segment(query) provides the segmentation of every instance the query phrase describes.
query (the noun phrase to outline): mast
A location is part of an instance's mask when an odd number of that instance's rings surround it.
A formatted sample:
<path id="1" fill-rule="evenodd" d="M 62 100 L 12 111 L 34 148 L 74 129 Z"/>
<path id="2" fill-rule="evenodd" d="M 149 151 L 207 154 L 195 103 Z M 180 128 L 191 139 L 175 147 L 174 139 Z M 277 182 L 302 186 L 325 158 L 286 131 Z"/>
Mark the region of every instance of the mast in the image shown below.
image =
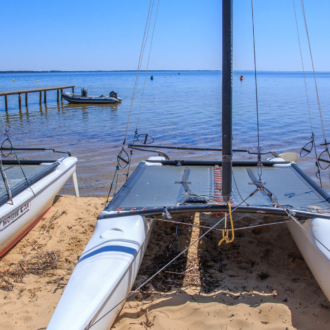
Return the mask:
<path id="1" fill-rule="evenodd" d="M 233 46 L 233 0 L 223 0 L 222 5 L 222 150 L 222 193 L 224 201 L 228 202 L 230 198 L 232 190 L 232 81 L 233 75 L 232 68 Z"/>

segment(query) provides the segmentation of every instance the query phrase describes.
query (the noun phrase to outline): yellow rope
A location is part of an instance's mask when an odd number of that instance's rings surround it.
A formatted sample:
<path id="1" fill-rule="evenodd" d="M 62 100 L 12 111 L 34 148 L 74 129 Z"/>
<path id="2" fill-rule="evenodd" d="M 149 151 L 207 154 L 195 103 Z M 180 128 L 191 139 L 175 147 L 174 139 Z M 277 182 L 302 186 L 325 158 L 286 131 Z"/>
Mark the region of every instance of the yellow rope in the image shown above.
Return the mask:
<path id="1" fill-rule="evenodd" d="M 226 224 L 225 223 L 225 228 L 223 229 L 222 234 L 223 237 L 218 244 L 220 246 L 224 240 L 227 244 L 228 243 L 234 242 L 233 241 L 235 237 L 234 232 L 234 226 L 231 211 L 231 206 L 229 202 L 228 204 L 229 215 L 230 219 L 231 225 L 232 236 L 230 240 L 229 237 L 229 231 L 226 226 Z"/>

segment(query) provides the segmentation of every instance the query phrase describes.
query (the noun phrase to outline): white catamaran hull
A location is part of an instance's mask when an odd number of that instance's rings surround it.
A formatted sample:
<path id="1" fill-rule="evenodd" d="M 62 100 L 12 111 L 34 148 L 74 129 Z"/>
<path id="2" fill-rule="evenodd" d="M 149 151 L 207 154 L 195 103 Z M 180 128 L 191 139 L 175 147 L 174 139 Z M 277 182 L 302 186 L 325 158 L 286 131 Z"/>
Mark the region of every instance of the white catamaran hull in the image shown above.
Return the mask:
<path id="1" fill-rule="evenodd" d="M 72 157 L 68 157 L 58 160 L 59 164 L 55 170 L 35 183 L 31 185 L 32 190 L 28 187 L 16 196 L 13 199 L 13 204 L 9 201 L 0 207 L 0 256 L 4 254 L 7 251 L 17 242 L 40 220 L 43 215 L 51 206 L 55 197 L 71 175 L 74 175 L 74 180 L 76 180 L 75 174 L 77 158 Z"/>
<path id="2" fill-rule="evenodd" d="M 91 325 L 93 330 L 101 330 L 110 329 L 122 307 L 123 301 L 130 291 L 133 285 L 145 252 L 149 239 L 152 227 L 152 220 L 147 220 L 141 216 L 127 216 L 127 217 L 98 220 L 94 232 L 79 261 L 74 270 L 63 294 L 47 328 L 49 330 L 67 329 L 74 330 L 88 329 Z"/>
<path id="3" fill-rule="evenodd" d="M 303 225 L 307 232 L 299 225 L 293 221 L 287 224 L 290 231 L 296 243 L 306 262 L 318 283 L 326 297 L 330 302 L 330 252 L 315 239 L 317 239 L 328 247 L 329 246 L 330 228 L 330 221 L 326 219 L 316 218 L 311 220 L 307 220 Z"/>
<path id="4" fill-rule="evenodd" d="M 322 242 L 325 246 L 329 247 L 330 228 L 330 221 L 326 219 L 314 218 L 305 221 L 303 225 L 304 229 L 294 221 L 289 222 L 287 225 L 294 240 L 310 269 L 326 297 L 330 302 L 330 280 L 329 276 L 330 272 L 330 252 L 316 240 Z M 276 158 L 268 159 L 268 161 L 283 161 L 288 159 Z M 284 167 L 289 165 L 274 165 L 277 167 L 283 166 Z"/>

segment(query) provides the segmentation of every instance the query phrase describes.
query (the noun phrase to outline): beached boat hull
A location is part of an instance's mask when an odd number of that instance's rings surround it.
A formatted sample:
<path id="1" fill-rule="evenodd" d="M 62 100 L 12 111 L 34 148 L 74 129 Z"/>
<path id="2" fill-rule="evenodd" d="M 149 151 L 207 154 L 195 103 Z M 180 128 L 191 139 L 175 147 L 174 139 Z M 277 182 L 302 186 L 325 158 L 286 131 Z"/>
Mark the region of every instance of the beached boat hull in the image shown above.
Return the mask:
<path id="1" fill-rule="evenodd" d="M 330 221 L 326 219 L 317 218 L 305 221 L 304 226 L 305 230 L 299 225 L 293 221 L 287 224 L 292 236 L 305 260 L 323 292 L 330 302 L 330 252 L 315 239 L 317 239 L 326 246 L 329 247 L 330 227 Z"/>
<path id="2" fill-rule="evenodd" d="M 315 218 L 304 221 L 303 228 L 294 221 L 289 222 L 287 225 L 292 236 L 302 255 L 326 297 L 330 302 L 330 281 L 329 277 L 330 271 L 330 252 L 315 239 L 317 239 L 327 247 L 329 246 L 330 228 L 330 221 L 327 219 Z M 267 160 L 271 162 L 275 160 L 278 161 L 283 159 L 278 157 Z M 282 166 L 289 166 L 287 165 L 276 165 L 277 167 Z"/>
<path id="3" fill-rule="evenodd" d="M 67 92 L 66 92 L 62 94 L 63 99 L 64 99 L 70 103 L 83 104 L 113 104 L 121 102 L 123 100 L 120 98 L 108 97 L 104 97 L 88 96 L 86 97 Z"/>
<path id="4" fill-rule="evenodd" d="M 49 330 L 67 329 L 74 330 L 82 330 L 90 327 L 94 330 L 101 330 L 110 329 L 122 307 L 123 301 L 130 291 L 133 285 L 145 252 L 149 239 L 153 223 L 152 220 L 147 220 L 140 216 L 128 216 L 121 218 L 98 220 L 94 232 L 79 261 L 74 270 L 50 322 L 47 328 Z"/>
<path id="5" fill-rule="evenodd" d="M 9 201 L 0 207 L 0 256 L 6 252 L 24 236 L 42 217 L 47 210 L 51 207 L 55 197 L 60 190 L 69 178 L 70 176 L 75 175 L 77 158 L 72 157 L 66 157 L 57 161 L 60 163 L 55 170 L 33 184 L 31 186 L 32 190 L 28 187 L 13 198 L 13 204 Z"/>

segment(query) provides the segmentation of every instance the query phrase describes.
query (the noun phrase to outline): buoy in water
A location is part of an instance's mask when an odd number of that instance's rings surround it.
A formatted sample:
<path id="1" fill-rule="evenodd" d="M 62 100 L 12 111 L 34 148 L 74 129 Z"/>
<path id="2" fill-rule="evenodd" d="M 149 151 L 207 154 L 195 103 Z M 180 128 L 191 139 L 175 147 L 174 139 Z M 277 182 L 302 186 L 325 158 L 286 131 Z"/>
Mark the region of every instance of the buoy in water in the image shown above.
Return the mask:
<path id="1" fill-rule="evenodd" d="M 15 82 L 15 79 L 13 79 L 13 82 Z"/>
<path id="2" fill-rule="evenodd" d="M 240 81 L 243 81 L 243 75 L 240 76 Z"/>
<path id="3" fill-rule="evenodd" d="M 39 81 L 40 80 L 36 80 L 37 84 Z"/>
<path id="4" fill-rule="evenodd" d="M 167 78 L 166 75 L 165 78 Z"/>
<path id="5" fill-rule="evenodd" d="M 151 75 L 150 80 L 151 80 L 155 79 L 153 77 L 153 75 Z"/>

